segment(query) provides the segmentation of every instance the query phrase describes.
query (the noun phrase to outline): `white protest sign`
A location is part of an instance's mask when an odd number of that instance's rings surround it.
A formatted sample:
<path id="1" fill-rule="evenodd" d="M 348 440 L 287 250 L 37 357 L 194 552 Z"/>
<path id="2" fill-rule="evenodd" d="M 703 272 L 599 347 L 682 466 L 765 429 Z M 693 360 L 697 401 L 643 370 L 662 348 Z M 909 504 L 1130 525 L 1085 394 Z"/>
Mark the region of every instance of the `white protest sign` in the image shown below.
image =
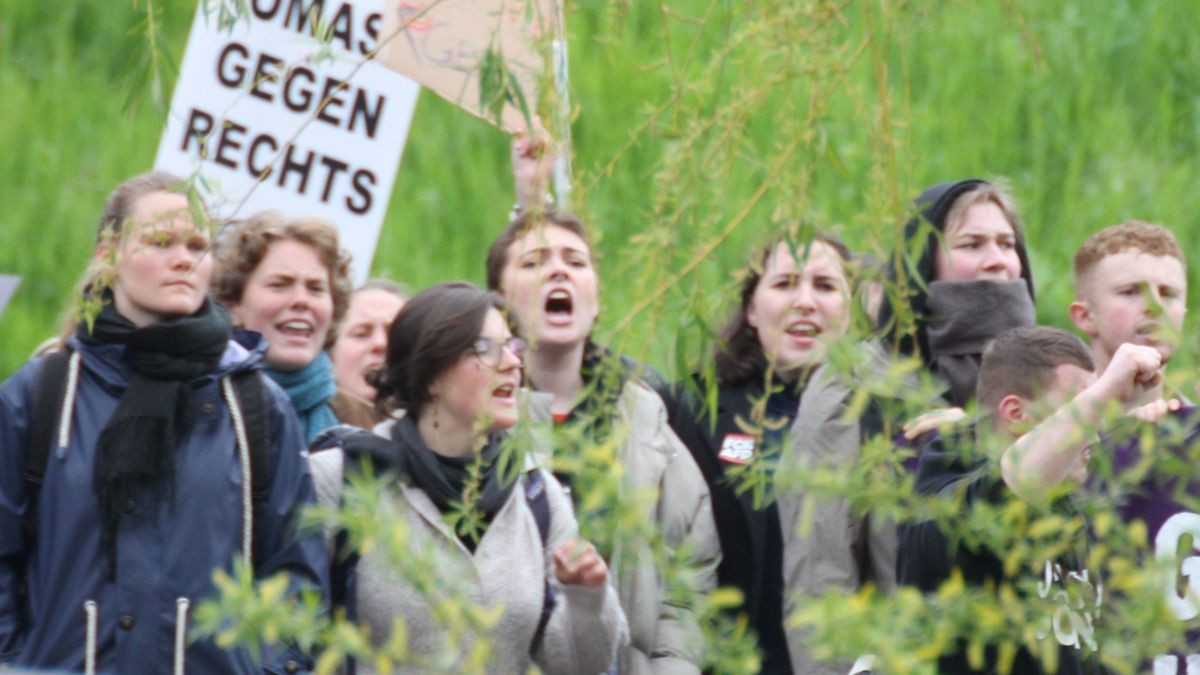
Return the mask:
<path id="1" fill-rule="evenodd" d="M 354 255 L 353 277 L 360 283 L 368 274 L 420 88 L 415 82 L 373 62 L 362 62 L 375 46 L 381 23 L 382 0 L 349 0 L 316 3 L 312 0 L 248 0 L 249 17 L 224 30 L 218 28 L 215 14 L 206 17 L 204 1 L 198 7 L 155 164 L 157 168 L 188 177 L 198 174 L 204 179 L 196 182 L 213 214 L 220 217 L 245 217 L 267 208 L 288 215 L 326 218 L 338 226 L 341 243 Z M 312 36 L 319 11 L 332 39 L 327 45 Z"/>
<path id="2" fill-rule="evenodd" d="M 15 293 L 20 281 L 20 277 L 8 275 L 0 275 L 0 314 L 2 314 L 4 309 Z"/>

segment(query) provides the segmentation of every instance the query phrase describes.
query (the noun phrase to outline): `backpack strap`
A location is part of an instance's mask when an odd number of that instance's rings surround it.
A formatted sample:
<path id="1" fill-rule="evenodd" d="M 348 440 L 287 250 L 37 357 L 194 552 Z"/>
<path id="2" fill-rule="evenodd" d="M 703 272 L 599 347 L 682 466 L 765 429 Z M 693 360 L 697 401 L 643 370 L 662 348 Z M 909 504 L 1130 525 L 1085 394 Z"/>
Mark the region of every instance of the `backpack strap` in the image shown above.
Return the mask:
<path id="1" fill-rule="evenodd" d="M 353 426 L 341 424 L 334 426 L 318 435 L 309 447 L 310 456 L 329 450 L 337 449 L 342 451 L 343 485 L 352 467 L 378 461 L 381 466 L 389 466 L 395 452 L 390 442 L 373 433 Z M 348 533 L 345 529 L 339 529 L 335 535 L 330 567 L 330 605 L 335 610 L 344 610 L 346 619 L 356 622 L 359 617 L 356 598 L 357 566 L 361 555 L 350 545 Z M 357 675 L 357 659 L 346 654 L 341 671 L 345 675 Z"/>
<path id="2" fill-rule="evenodd" d="M 232 381 L 235 393 L 240 406 L 249 443 L 252 471 L 252 499 L 256 505 L 264 504 L 268 496 L 271 473 L 269 464 L 270 430 L 266 387 L 260 372 L 256 370 L 246 370 L 233 374 Z"/>
<path id="3" fill-rule="evenodd" d="M 340 424 L 324 431 L 315 438 L 309 448 L 310 457 L 334 449 L 342 451 L 342 472 L 343 484 L 354 467 L 377 462 L 379 466 L 390 466 L 389 457 L 395 453 L 392 443 L 387 439 L 382 438 L 372 432 L 348 425 Z M 345 610 L 347 618 L 353 621 L 358 619 L 355 592 L 357 565 L 360 557 L 358 551 L 351 547 L 347 531 L 340 528 L 335 535 L 330 571 L 331 606 L 335 609 L 341 608 Z M 352 669 L 346 675 L 353 675 Z"/>
<path id="4" fill-rule="evenodd" d="M 537 469 L 525 473 L 524 488 L 525 498 L 537 525 L 543 549 L 548 545 L 551 521 L 551 514 L 543 474 Z M 554 587 L 548 578 L 544 582 L 544 597 L 538 624 L 530 648 L 531 656 L 540 650 L 546 628 L 556 603 L 556 596 Z"/>
<path id="5" fill-rule="evenodd" d="M 32 539 L 35 530 L 38 501 L 58 423 L 70 373 L 71 351 L 64 349 L 44 356 L 36 377 L 28 417 L 30 422 L 23 475 L 26 484 L 27 504 L 22 520 L 22 526 L 27 538 Z"/>

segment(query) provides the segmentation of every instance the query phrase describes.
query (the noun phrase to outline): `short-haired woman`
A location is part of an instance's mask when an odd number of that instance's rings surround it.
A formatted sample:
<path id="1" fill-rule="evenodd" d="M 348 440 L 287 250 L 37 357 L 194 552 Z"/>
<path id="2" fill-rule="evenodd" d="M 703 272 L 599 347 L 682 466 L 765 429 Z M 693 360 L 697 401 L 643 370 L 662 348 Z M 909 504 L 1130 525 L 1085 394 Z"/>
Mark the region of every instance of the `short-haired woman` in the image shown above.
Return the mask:
<path id="1" fill-rule="evenodd" d="M 527 366 L 531 418 L 578 431 L 587 442 L 601 444 L 613 438 L 621 439 L 614 452 L 622 466 L 622 496 L 649 495 L 639 502 L 642 522 L 653 523 L 669 551 L 689 550 L 687 562 L 697 571 L 697 594 L 711 592 L 720 555 L 707 486 L 693 459 L 668 425 L 664 402 L 642 379 L 642 367 L 597 345 L 590 337 L 599 311 L 599 281 L 583 225 L 575 217 L 548 210 L 526 212 L 513 220 L 489 247 L 486 269 L 489 288 L 505 295 L 519 333 L 532 343 Z M 630 623 L 631 645 L 621 653 L 617 665 L 620 673 L 698 673 L 705 652 L 696 611 L 698 596 L 683 604 L 669 597 L 663 571 L 657 567 L 646 541 L 629 541 L 612 562 L 619 571 L 616 586 Z M 562 480 L 575 480 L 566 469 L 579 457 L 559 456 L 554 468 Z"/>
<path id="2" fill-rule="evenodd" d="M 521 673 L 535 662 L 545 673 L 594 673 L 606 671 L 618 646 L 627 639 L 624 615 L 607 579 L 608 568 L 589 543 L 577 541 L 577 526 L 568 497 L 552 475 L 527 463 L 515 480 L 500 471 L 508 431 L 517 423 L 523 344 L 508 331 L 499 297 L 462 282 L 438 285 L 416 295 L 404 306 L 390 327 L 386 363 L 376 378 L 381 403 L 404 416 L 368 431 L 341 437 L 339 449 L 314 451 L 311 462 L 323 502 L 338 504 L 344 473 L 365 462 L 385 481 L 378 516 L 407 531 L 411 550 L 428 551 L 436 562 L 420 572 L 451 579 L 457 590 L 481 607 L 501 612 L 487 635 L 473 635 L 457 644 L 447 644 L 447 628 L 438 621 L 424 583 L 399 573 L 377 546 L 362 554 L 345 593 L 377 646 L 387 644 L 397 621 L 403 621 L 413 661 L 397 672 L 424 672 L 439 655 L 454 654 L 465 659 L 478 639 L 490 641 L 489 673 Z M 544 499 L 549 523 L 538 523 L 535 491 Z M 453 518 L 466 507 L 475 517 Z M 520 458 L 529 449 L 514 449 Z"/>
<path id="3" fill-rule="evenodd" d="M 261 333 L 268 342 L 265 372 L 287 392 L 300 420 L 306 442 L 311 443 L 319 433 L 338 423 L 331 406 L 338 391 L 332 364 L 325 350 L 333 341 L 337 324 L 345 313 L 350 289 L 349 254 L 339 247 L 337 230 L 330 222 L 313 218 L 284 219 L 279 213 L 267 211 L 241 221 L 224 233 L 216 246 L 212 294 L 229 309 L 236 327 Z"/>

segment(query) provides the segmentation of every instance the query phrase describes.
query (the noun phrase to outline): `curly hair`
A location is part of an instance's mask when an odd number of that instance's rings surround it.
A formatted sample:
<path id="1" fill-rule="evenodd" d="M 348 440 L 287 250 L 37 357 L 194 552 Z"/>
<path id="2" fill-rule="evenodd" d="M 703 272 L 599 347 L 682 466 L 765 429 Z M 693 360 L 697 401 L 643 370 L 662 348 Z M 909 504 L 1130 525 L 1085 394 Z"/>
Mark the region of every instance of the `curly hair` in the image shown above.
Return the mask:
<path id="1" fill-rule="evenodd" d="M 329 273 L 330 289 L 333 305 L 333 316 L 324 347 L 328 348 L 336 338 L 337 328 L 346 311 L 352 286 L 349 274 L 350 254 L 339 246 L 337 228 L 328 221 L 316 218 L 300 218 L 286 219 L 276 211 L 265 211 L 233 224 L 219 239 L 215 248 L 215 266 L 211 284 L 211 292 L 217 300 L 227 305 L 237 304 L 242 300 L 248 280 L 265 257 L 273 243 L 289 240 L 299 242 L 312 247 Z"/>
<path id="2" fill-rule="evenodd" d="M 1135 220 L 1130 220 L 1104 228 L 1087 239 L 1074 255 L 1073 261 L 1075 290 L 1078 297 L 1083 297 L 1091 275 L 1100 261 L 1109 256 L 1128 250 L 1135 250 L 1152 256 L 1171 257 L 1177 258 L 1186 267 L 1186 261 L 1176 236 L 1169 230 L 1161 225 Z"/>

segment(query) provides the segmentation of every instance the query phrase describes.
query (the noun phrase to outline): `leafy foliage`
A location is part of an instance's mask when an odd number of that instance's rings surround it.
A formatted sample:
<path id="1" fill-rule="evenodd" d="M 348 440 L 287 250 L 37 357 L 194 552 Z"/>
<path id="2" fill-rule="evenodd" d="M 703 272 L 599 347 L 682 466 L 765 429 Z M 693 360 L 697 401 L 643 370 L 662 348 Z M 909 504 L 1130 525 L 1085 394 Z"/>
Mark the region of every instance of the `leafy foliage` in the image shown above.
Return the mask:
<path id="1" fill-rule="evenodd" d="M 591 227 L 607 284 L 599 338 L 680 377 L 704 366 L 734 293 L 730 279 L 752 244 L 774 237 L 785 221 L 834 232 L 880 260 L 915 260 L 898 238 L 907 201 L 922 185 L 964 175 L 1007 176 L 1022 208 L 1044 323 L 1064 325 L 1072 291 L 1066 260 L 1088 233 L 1132 216 L 1165 223 L 1179 234 L 1189 258 L 1196 249 L 1196 108 L 1200 47 L 1177 27 L 1195 24 L 1199 10 L 1193 2 L 1086 4 L 1070 0 L 982 3 L 688 0 L 670 3 L 582 0 L 569 4 L 576 204 Z M 0 372 L 15 371 L 35 344 L 54 332 L 93 249 L 95 215 L 108 188 L 148 166 L 162 126 L 162 106 L 195 4 L 189 0 L 104 5 L 17 0 L 0 20 L 0 88 L 10 103 L 0 135 L 1 271 L 27 277 L 4 320 Z M 1087 568 L 1103 580 L 1106 596 L 1095 633 L 1104 661 L 1126 673 L 1169 646 L 1183 646 L 1182 629 L 1162 603 L 1168 571 L 1151 564 L 1144 527 L 1117 522 L 1112 503 L 1145 479 L 1174 480 L 1180 493 L 1197 466 L 1194 450 L 1167 452 L 1180 444 L 1158 436 L 1134 470 L 1113 478 L 1103 455 L 1093 459 L 1106 488 L 1080 505 L 1080 519 L 1016 503 L 963 509 L 958 502 L 916 496 L 888 431 L 864 444 L 862 462 L 848 469 L 817 467 L 774 477 L 753 464 L 744 471 L 743 487 L 769 501 L 772 489 L 847 499 L 853 509 L 939 523 L 958 545 L 1002 551 L 1009 571 L 1030 570 L 1060 553 L 1064 534 L 1094 532 Z M 504 221 L 511 201 L 505 139 L 439 100 L 426 96 L 420 106 L 374 267 L 417 286 L 452 278 L 481 278 L 483 248 Z M 1036 587 L 971 588 L 955 577 L 932 598 L 907 590 L 885 597 L 871 588 L 804 599 L 793 621 L 811 629 L 811 647 L 830 658 L 875 654 L 890 672 L 931 672 L 936 656 L 965 638 L 975 660 L 990 643 L 1006 663 L 1020 644 L 1037 650 L 1046 612 L 1028 603 Z M 410 659 L 403 627 L 378 651 L 344 616 L 320 618 L 311 602 L 280 603 L 276 582 L 252 584 L 244 571 L 218 582 L 225 594 L 204 621 L 222 640 L 293 639 L 326 645 L 319 666 L 328 673 L 345 653 L 371 660 L 382 670 Z M 644 495 L 622 495 L 614 455 L 618 435 L 601 443 L 576 438 L 562 457 L 589 481 L 579 508 L 583 532 L 609 554 L 628 536 L 645 540 L 680 594 L 687 594 L 687 574 L 636 514 Z M 322 523 L 344 527 L 359 546 L 383 548 L 430 593 L 452 636 L 485 631 L 494 615 L 469 605 L 434 578 L 401 529 L 378 529 L 379 485 L 366 480 L 351 485 L 341 514 L 324 513 Z M 902 391 L 916 364 L 899 362 L 863 378 L 847 415 L 861 414 L 871 396 L 893 400 L 884 417 L 900 422 L 932 405 L 932 385 Z M 719 591 L 704 609 L 714 671 L 751 672 L 757 667 L 742 621 L 719 612 L 737 600 Z M 492 56 L 480 81 L 484 100 L 529 106 L 504 64 Z M 831 369 L 851 374 L 861 363 L 854 339 L 867 337 L 861 319 L 856 333 L 829 353 Z M 1170 366 L 1169 385 L 1191 394 L 1195 356 L 1188 341 Z M 204 2 L 222 26 L 246 17 L 244 1 Z M 486 664 L 486 645 L 480 643 L 456 666 L 468 671 Z"/>

